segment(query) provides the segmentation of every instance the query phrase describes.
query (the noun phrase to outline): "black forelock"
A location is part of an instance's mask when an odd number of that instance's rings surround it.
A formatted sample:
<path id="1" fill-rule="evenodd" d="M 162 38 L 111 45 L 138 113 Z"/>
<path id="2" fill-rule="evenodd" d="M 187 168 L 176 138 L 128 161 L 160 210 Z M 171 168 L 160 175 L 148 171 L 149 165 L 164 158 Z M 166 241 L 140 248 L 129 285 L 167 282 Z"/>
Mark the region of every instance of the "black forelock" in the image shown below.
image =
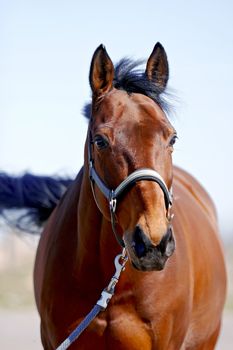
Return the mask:
<path id="1" fill-rule="evenodd" d="M 144 70 L 140 69 L 140 67 L 144 62 L 144 60 L 133 60 L 129 58 L 122 58 L 115 66 L 115 73 L 113 83 L 114 88 L 125 91 L 129 94 L 134 93 L 139 93 L 144 95 L 150 98 L 157 104 L 166 112 L 169 112 L 171 106 L 168 100 L 166 90 L 162 89 L 159 85 L 155 84 L 153 81 L 149 80 Z M 83 113 L 88 120 L 91 116 L 91 103 L 89 103 L 84 106 Z"/>

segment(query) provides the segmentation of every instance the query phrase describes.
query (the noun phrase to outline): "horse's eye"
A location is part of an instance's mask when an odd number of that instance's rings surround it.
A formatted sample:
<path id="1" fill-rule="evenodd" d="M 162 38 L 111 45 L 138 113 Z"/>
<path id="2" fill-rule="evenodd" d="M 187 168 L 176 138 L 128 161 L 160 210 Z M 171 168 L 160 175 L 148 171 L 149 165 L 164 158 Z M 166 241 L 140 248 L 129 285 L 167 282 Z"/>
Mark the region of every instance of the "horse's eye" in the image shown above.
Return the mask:
<path id="1" fill-rule="evenodd" d="M 107 147 L 108 147 L 109 144 L 107 139 L 100 135 L 96 135 L 94 139 L 94 142 L 98 149 L 101 150 Z"/>
<path id="2" fill-rule="evenodd" d="M 169 143 L 169 146 L 172 147 L 173 147 L 178 137 L 176 136 L 178 135 L 173 135 Z"/>

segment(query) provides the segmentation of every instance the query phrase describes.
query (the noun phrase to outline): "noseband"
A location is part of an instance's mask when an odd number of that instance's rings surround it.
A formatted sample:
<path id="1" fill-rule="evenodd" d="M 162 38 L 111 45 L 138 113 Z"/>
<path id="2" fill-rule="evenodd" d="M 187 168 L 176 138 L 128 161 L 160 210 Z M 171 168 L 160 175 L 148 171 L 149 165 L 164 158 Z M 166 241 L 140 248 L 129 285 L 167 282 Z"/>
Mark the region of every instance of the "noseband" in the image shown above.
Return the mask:
<path id="1" fill-rule="evenodd" d="M 92 156 L 92 147 L 93 141 L 89 132 L 88 149 L 89 175 L 93 195 L 97 206 L 101 212 L 94 190 L 94 183 L 96 185 L 109 202 L 109 206 L 111 219 L 112 229 L 117 240 L 119 244 L 123 247 L 125 246 L 123 239 L 120 237 L 116 231 L 116 217 L 115 213 L 116 211 L 117 201 L 122 194 L 136 183 L 136 182 L 144 180 L 153 181 L 157 183 L 160 187 L 164 194 L 165 205 L 167 212 L 167 216 L 169 216 L 170 209 L 172 205 L 172 193 L 168 189 L 166 184 L 160 174 L 154 170 L 149 168 L 141 168 L 137 170 L 132 173 L 126 178 L 114 189 L 109 189 L 102 180 L 99 176 L 95 170 L 94 165 L 94 160 Z"/>

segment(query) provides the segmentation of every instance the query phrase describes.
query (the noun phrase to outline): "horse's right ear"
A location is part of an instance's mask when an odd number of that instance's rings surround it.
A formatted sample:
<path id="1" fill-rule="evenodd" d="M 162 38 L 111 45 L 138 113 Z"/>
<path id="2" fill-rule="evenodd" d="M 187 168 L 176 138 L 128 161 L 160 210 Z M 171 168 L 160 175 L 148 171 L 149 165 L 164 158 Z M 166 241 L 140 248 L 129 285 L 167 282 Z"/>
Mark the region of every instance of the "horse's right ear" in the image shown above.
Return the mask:
<path id="1" fill-rule="evenodd" d="M 93 94 L 93 96 L 98 97 L 108 92 L 112 89 L 113 84 L 114 72 L 114 67 L 112 62 L 104 46 L 101 44 L 96 50 L 94 53 L 91 64 L 89 78 L 90 84 Z"/>

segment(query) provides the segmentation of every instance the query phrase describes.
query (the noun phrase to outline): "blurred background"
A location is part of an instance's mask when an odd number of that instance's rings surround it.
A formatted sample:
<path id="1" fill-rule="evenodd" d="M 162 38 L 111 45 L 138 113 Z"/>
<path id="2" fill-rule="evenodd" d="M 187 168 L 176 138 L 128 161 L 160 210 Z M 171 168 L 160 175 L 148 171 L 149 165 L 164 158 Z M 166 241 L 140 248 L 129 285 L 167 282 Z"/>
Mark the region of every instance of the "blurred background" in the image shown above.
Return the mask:
<path id="1" fill-rule="evenodd" d="M 233 267 L 233 217 L 232 208 L 233 186 L 233 154 L 232 137 L 233 123 L 231 103 L 233 91 L 233 2 L 229 0 L 184 1 L 178 0 L 164 2 L 148 0 L 90 1 L 54 0 L 0 0 L 0 118 L 1 122 L 0 147 L 0 170 L 13 175 L 20 175 L 26 171 L 44 175 L 61 175 L 74 177 L 83 163 L 83 148 L 86 135 L 87 123 L 82 114 L 83 105 L 90 100 L 90 90 L 88 80 L 90 62 L 93 52 L 100 43 L 104 44 L 114 63 L 124 56 L 135 58 L 148 58 L 156 42 L 160 41 L 166 50 L 170 66 L 169 88 L 175 94 L 174 111 L 170 117 L 179 137 L 174 154 L 174 163 L 186 169 L 198 178 L 213 198 L 217 208 L 221 233 L 225 246 L 228 265 L 229 287 L 222 335 L 218 349 L 232 349 L 233 305 L 232 271 Z M 41 349 L 39 337 L 39 322 L 33 298 L 32 279 L 33 264 L 38 237 L 16 233 L 1 221 L 0 226 L 0 349 Z M 14 327 L 14 337 L 10 331 Z"/>

